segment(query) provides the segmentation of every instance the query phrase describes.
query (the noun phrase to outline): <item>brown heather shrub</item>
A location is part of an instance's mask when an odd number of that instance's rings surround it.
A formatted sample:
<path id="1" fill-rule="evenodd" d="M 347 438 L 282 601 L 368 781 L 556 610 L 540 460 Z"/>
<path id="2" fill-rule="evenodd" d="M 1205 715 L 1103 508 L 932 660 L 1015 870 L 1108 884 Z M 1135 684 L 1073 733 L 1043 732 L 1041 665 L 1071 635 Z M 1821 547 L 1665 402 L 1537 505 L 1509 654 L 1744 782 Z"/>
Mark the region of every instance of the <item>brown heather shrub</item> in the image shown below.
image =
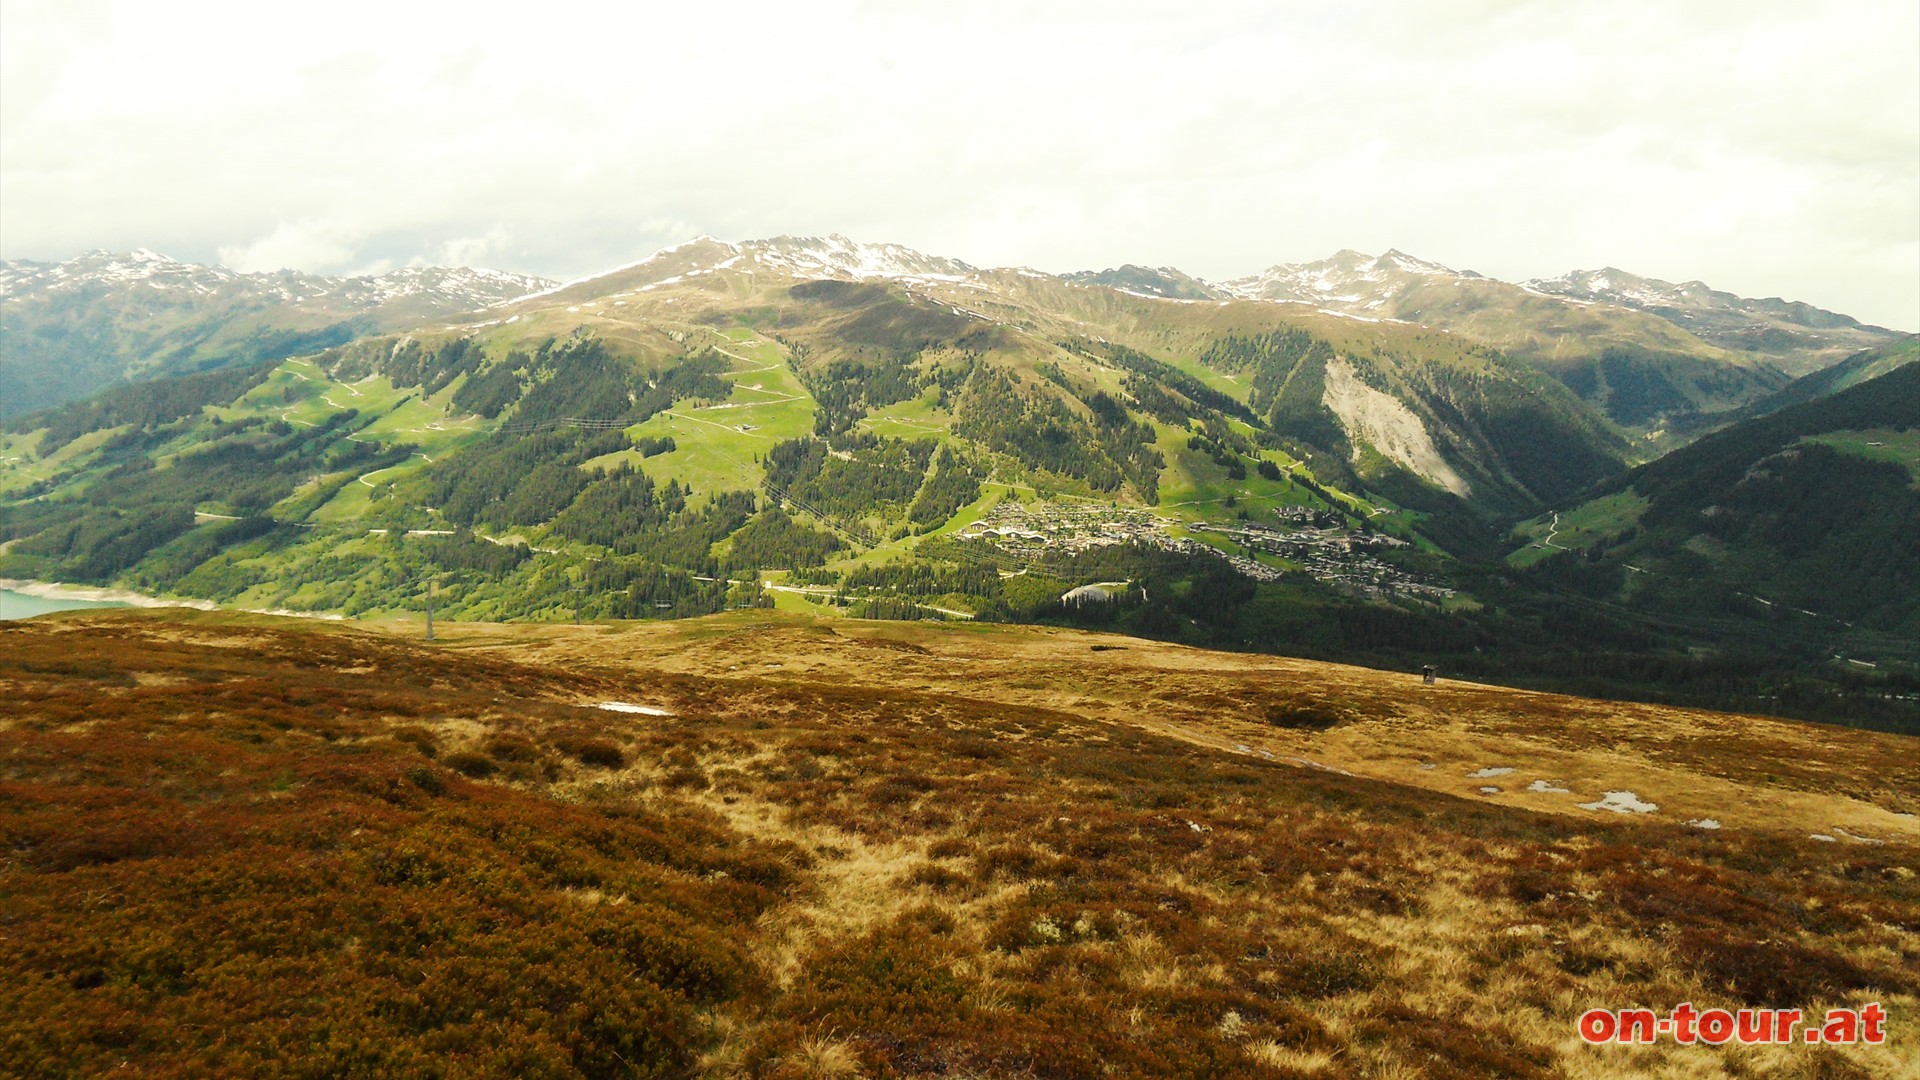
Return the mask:
<path id="1" fill-rule="evenodd" d="M 1803 1068 L 1796 1073 L 1807 1080 L 1876 1080 L 1875 1074 L 1864 1067 L 1849 1060 L 1838 1051 L 1828 1046 L 1807 1051 Z"/>
<path id="2" fill-rule="evenodd" d="M 739 674 L 716 680 L 624 669 L 618 679 L 332 630 L 230 626 L 214 615 L 95 616 L 82 630 L 0 626 L 0 901 L 0 1075 L 97 1074 L 134 1062 L 144 1075 L 1037 1077 L 1552 1076 L 1587 980 L 1638 999 L 1790 1001 L 1911 992 L 1920 899 L 1911 846 L 1808 851 L 1779 838 L 1566 818 L 1238 757 L 1072 714 L 968 697 Z M 630 720 L 587 713 L 569 702 L 640 696 L 674 703 L 679 716 Z M 1845 1057 L 1807 1053 L 1791 1063 L 1807 1075 L 1848 1075 Z M 415 717 L 513 717 L 438 735 Z M 1243 716 L 1259 693 L 1221 693 L 1218 708 Z M 25 668 L 71 662 L 85 677 Z"/>
<path id="3" fill-rule="evenodd" d="M 561 750 L 584 765 L 609 769 L 622 768 L 626 763 L 626 756 L 619 744 L 604 738 L 565 739 L 558 744 Z"/>
<path id="4" fill-rule="evenodd" d="M 1339 713 L 1323 705 L 1313 704 L 1290 704 L 1274 706 L 1267 711 L 1266 720 L 1271 726 L 1297 730 L 1321 731 L 1330 729 L 1340 724 L 1343 718 Z"/>
<path id="5" fill-rule="evenodd" d="M 1089 909 L 1067 902 L 1038 903 L 1029 897 L 1006 907 L 988 931 L 986 940 L 989 948 L 1012 953 L 1031 948 L 1096 941 L 1112 941 L 1118 939 L 1123 915 L 1110 908 Z"/>
<path id="6" fill-rule="evenodd" d="M 935 790 L 941 785 L 925 775 L 915 774 L 886 776 L 870 791 L 869 799 L 880 806 L 896 806 L 911 802 L 919 796 Z"/>
<path id="7" fill-rule="evenodd" d="M 710 781 L 706 772 L 696 765 L 683 765 L 670 769 L 661 779 L 662 786 L 672 790 L 703 790 L 710 786 Z"/>
<path id="8" fill-rule="evenodd" d="M 42 871 L 58 872 L 163 856 L 190 856 L 203 849 L 209 838 L 195 829 L 192 819 L 130 806 L 116 811 L 103 807 L 91 828 L 69 832 L 48 831 L 40 836 L 24 835 L 14 837 L 14 851 L 23 851 L 29 863 Z"/>
<path id="9" fill-rule="evenodd" d="M 1917 987 L 1913 973 L 1873 972 L 1830 950 L 1809 948 L 1792 941 L 1772 939 L 1756 940 L 1737 928 L 1730 930 L 1682 930 L 1673 942 L 1677 952 L 1711 986 L 1747 1004 L 1768 1007 L 1807 1006 L 1817 1000 L 1834 1000 L 1849 991 L 1870 989 L 1911 993 Z"/>
<path id="10" fill-rule="evenodd" d="M 1350 939 L 1332 947 L 1318 942 L 1309 949 L 1294 948 L 1272 954 L 1268 961 L 1279 978 L 1277 983 L 1294 995 L 1306 999 L 1323 999 L 1370 990 L 1379 985 L 1383 977 L 1380 951 L 1376 946 Z"/>
<path id="11" fill-rule="evenodd" d="M 445 765 L 470 778 L 481 779 L 492 775 L 500 769 L 495 760 L 487 755 L 470 751 L 458 751 L 447 755 L 441 760 Z"/>
<path id="12" fill-rule="evenodd" d="M 908 874 L 907 879 L 910 884 L 928 887 L 938 892 L 952 892 L 960 890 L 971 884 L 972 880 L 968 875 L 960 873 L 934 862 L 926 862 L 918 865 Z"/>
<path id="13" fill-rule="evenodd" d="M 1509 1032 L 1478 1027 L 1458 1015 L 1438 1016 L 1390 1000 L 1359 1026 L 1359 1037 L 1387 1039 L 1409 1046 L 1408 1060 L 1424 1075 L 1442 1080 L 1479 1080 L 1496 1077 L 1523 1080 L 1552 1077 L 1553 1054 L 1550 1048 L 1530 1045 Z"/>
<path id="14" fill-rule="evenodd" d="M 497 761 L 505 763 L 527 763 L 539 760 L 539 752 L 533 742 L 523 736 L 510 734 L 499 734 L 486 738 L 483 748 L 486 754 Z"/>
<path id="15" fill-rule="evenodd" d="M 412 765 L 406 769 L 405 776 L 428 795 L 437 796 L 445 794 L 446 788 L 444 779 L 438 770 L 424 765 Z"/>
<path id="16" fill-rule="evenodd" d="M 394 728 L 390 733 L 392 737 L 415 748 L 423 755 L 429 758 L 435 757 L 438 752 L 438 742 L 432 732 L 422 727 L 411 725 Z"/>
<path id="17" fill-rule="evenodd" d="M 588 939 L 596 946 L 620 956 L 640 977 L 700 1004 L 710 1005 L 732 999 L 751 989 L 763 989 L 758 974 L 736 948 L 723 939 L 717 931 L 664 908 L 652 905 L 614 908 L 619 918 L 608 918 L 588 931 Z"/>
<path id="18" fill-rule="evenodd" d="M 70 734 L 14 724 L 1 748 L 0 841 L 18 862 L 4 889 L 9 946 L 0 965 L 0 1073 L 21 1076 L 99 1074 L 136 1061 L 143 1076 L 230 1075 L 685 1075 L 706 1037 L 695 1009 L 761 991 L 742 934 L 792 879 L 789 850 L 758 845 L 710 823 L 572 806 L 532 793 L 462 780 L 459 768 L 490 772 L 494 759 L 477 753 L 443 754 L 440 767 L 421 761 L 419 733 L 390 725 L 394 694 L 419 693 L 417 714 L 460 694 L 400 664 L 382 668 L 389 688 L 364 700 L 331 691 L 304 641 L 278 659 L 253 651 L 106 639 L 94 647 L 146 671 L 168 656 L 194 662 L 207 677 L 142 695 Z M 70 650 L 70 642 L 42 641 L 0 659 L 0 679 L 15 679 L 32 649 Z M 567 883 L 587 882 L 613 900 L 591 903 L 569 898 Z M 481 663 L 454 685 L 483 687 L 500 666 Z M 356 641 L 354 649 L 408 657 L 410 650 Z M 0 698 L 0 721 L 23 705 Z M 526 768 L 521 741 L 504 755 Z"/>
<path id="19" fill-rule="evenodd" d="M 997 761 L 1005 759 L 1009 753 L 1008 749 L 992 739 L 969 733 L 963 733 L 952 739 L 952 752 L 961 757 L 975 761 Z"/>
<path id="20" fill-rule="evenodd" d="M 1047 878 L 1058 879 L 1071 877 L 1080 871 L 1080 863 L 1074 859 L 1057 856 L 1031 844 L 997 845 L 980 853 L 975 860 L 975 877 L 984 884 L 997 877 L 1017 879 Z"/>
<path id="21" fill-rule="evenodd" d="M 927 854 L 933 858 L 958 858 L 972 856 L 976 850 L 974 843 L 965 837 L 949 836 L 935 840 L 927 847 Z"/>

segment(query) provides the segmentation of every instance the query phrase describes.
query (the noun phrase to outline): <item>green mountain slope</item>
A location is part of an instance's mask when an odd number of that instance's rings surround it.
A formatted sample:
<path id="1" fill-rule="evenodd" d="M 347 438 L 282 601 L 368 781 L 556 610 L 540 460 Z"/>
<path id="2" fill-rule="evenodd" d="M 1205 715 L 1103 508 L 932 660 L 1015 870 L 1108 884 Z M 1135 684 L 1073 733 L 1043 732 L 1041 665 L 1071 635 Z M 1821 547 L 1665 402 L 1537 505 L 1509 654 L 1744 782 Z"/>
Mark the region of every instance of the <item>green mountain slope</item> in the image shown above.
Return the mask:
<path id="1" fill-rule="evenodd" d="M 1019 270 L 985 271 L 895 248 L 786 238 L 743 246 L 702 239 L 610 273 L 396 334 L 379 334 L 286 360 L 149 382 L 20 419 L 0 439 L 0 576 L 76 582 L 253 608 L 383 615 L 437 608 L 468 619 L 671 618 L 749 605 L 865 617 L 1063 620 L 1204 644 L 1399 664 L 1441 659 L 1465 672 L 1551 685 L 1578 664 L 1594 693 L 1661 692 L 1673 700 L 1751 707 L 1767 665 L 1700 661 L 1697 678 L 1647 687 L 1645 661 L 1684 653 L 1700 635 L 1645 627 L 1631 606 L 1598 620 L 1567 605 L 1557 563 L 1524 576 L 1486 570 L 1509 526 L 1617 475 L 1635 452 L 1616 425 L 1538 368 L 1461 334 L 1269 301 L 1162 297 Z M 1620 650 L 1618 663 L 1554 651 L 1570 624 Z M 1832 687 L 1857 691 L 1818 673 L 1793 709 L 1824 716 Z M 1892 723 L 1848 706 L 1847 719 Z"/>
<path id="2" fill-rule="evenodd" d="M 1149 268 L 1132 263 L 1100 271 L 1083 271 L 1061 275 L 1064 280 L 1085 284 L 1100 285 L 1138 294 L 1173 299 L 1216 299 L 1222 295 L 1219 290 L 1172 267 Z"/>
<path id="3" fill-rule="evenodd" d="M 1017 271 L 982 271 L 900 250 L 785 238 L 745 247 L 701 239 L 616 272 L 458 318 L 441 331 L 371 337 L 282 363 L 141 385 L 22 420 L 0 445 L 9 572 L 202 596 L 245 604 L 359 611 L 407 605 L 432 566 L 475 571 L 464 601 L 487 613 L 534 613 L 583 588 L 606 613 L 649 614 L 730 604 L 729 576 L 759 588 L 761 569 L 839 578 L 940 550 L 947 537 L 990 515 L 1040 514 L 1064 544 L 1071 506 L 1107 506 L 1108 527 L 1165 546 L 1225 543 L 1208 529 L 1253 527 L 1278 535 L 1322 515 L 1324 526 L 1455 548 L 1615 472 L 1626 446 L 1560 385 L 1487 349 L 1445 334 L 1252 302 L 1179 302 Z M 972 611 L 999 602 L 998 584 L 974 580 L 937 607 Z M 1299 564 L 1269 552 L 1267 572 Z"/>
<path id="4" fill-rule="evenodd" d="M 1735 425 L 1626 475 L 1598 492 L 1598 498 L 1563 517 L 1588 521 L 1583 531 L 1557 530 L 1553 521 L 1532 523 L 1522 532 L 1534 539 L 1512 559 L 1597 597 L 1651 611 L 1774 622 L 1784 631 L 1845 638 L 1852 632 L 1920 636 L 1920 439 L 1920 366 L 1908 364 L 1838 393 Z"/>
<path id="5" fill-rule="evenodd" d="M 1920 360 L 1920 335 L 1909 335 L 1894 344 L 1862 351 L 1819 371 L 1807 375 L 1735 414 L 1738 420 L 1767 415 L 1792 406 L 1820 399 Z"/>

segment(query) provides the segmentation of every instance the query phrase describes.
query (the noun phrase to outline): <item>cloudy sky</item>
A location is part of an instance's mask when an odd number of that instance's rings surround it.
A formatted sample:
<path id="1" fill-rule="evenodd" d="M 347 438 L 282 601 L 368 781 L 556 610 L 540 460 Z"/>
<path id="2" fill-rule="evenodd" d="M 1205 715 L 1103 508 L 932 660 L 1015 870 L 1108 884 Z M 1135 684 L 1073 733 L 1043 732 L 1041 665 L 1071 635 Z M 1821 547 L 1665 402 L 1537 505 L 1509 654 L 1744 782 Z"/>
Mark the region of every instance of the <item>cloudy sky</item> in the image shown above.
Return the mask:
<path id="1" fill-rule="evenodd" d="M 989 264 L 1067 270 L 1144 261 L 1219 279 L 1349 248 L 1393 248 L 1511 280 L 1609 264 L 1667 280 L 1699 279 L 1749 296 L 1787 295 L 1902 329 L 1920 329 L 1920 6 L 1911 1 L 1539 2 L 958 3 L 243 3 L 0 0 L 0 257 L 49 259 L 138 246 L 249 270 L 369 271 L 418 261 L 487 265 L 566 278 L 606 268 L 702 232 L 730 239 L 837 232 Z"/>

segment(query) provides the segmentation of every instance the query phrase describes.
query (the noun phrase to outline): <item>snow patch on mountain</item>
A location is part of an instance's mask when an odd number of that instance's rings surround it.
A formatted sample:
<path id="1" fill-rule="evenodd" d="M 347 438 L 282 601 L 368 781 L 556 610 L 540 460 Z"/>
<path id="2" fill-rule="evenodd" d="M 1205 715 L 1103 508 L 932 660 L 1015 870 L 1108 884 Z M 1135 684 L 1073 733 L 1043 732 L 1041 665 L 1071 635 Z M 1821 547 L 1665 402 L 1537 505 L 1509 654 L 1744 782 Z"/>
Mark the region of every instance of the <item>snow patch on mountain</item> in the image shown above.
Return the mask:
<path id="1" fill-rule="evenodd" d="M 371 308 L 407 300 L 422 299 L 448 310 L 472 310 L 538 291 L 552 285 L 547 278 L 482 268 L 408 267 L 379 275 L 333 279 L 333 294 Z"/>
<path id="2" fill-rule="evenodd" d="M 825 237 L 783 236 L 735 244 L 704 235 L 654 252 L 645 258 L 610 270 L 558 284 L 540 292 L 514 298 L 513 303 L 543 297 L 619 276 L 622 284 L 644 291 L 718 272 L 782 274 L 801 279 L 837 278 L 858 280 L 879 279 L 966 284 L 977 268 L 957 260 L 934 257 L 897 244 L 864 244 L 836 234 Z M 662 276 L 649 279 L 645 273 L 650 269 Z"/>
<path id="3" fill-rule="evenodd" d="M 1606 303 L 1641 309 L 1696 306 L 1712 302 L 1713 290 L 1699 281 L 1678 285 L 1654 279 L 1644 278 L 1610 267 L 1590 271 L 1576 270 L 1554 278 L 1529 280 L 1521 286 L 1542 294 L 1568 299 Z"/>
<path id="4" fill-rule="evenodd" d="M 1323 403 L 1338 418 L 1358 452 L 1362 444 L 1368 445 L 1390 460 L 1463 498 L 1471 493 L 1470 485 L 1445 461 L 1419 417 L 1402 402 L 1362 381 L 1347 358 L 1335 357 L 1326 367 Z"/>
<path id="5" fill-rule="evenodd" d="M 762 266 L 804 277 L 897 278 L 958 282 L 979 269 L 961 261 L 928 255 L 897 244 L 864 244 L 835 233 L 826 237 L 803 237 L 783 236 L 748 242 L 745 246 Z"/>
<path id="6" fill-rule="evenodd" d="M 164 290 L 210 293 L 241 276 L 223 267 L 210 267 L 184 263 L 141 247 L 123 255 L 104 251 L 92 251 L 58 264 L 15 259 L 0 263 L 0 296 L 11 298 L 37 293 L 63 293 L 91 289 L 108 289 L 143 286 Z"/>
<path id="7" fill-rule="evenodd" d="M 1643 311 L 1658 316 L 1707 341 L 1727 348 L 1776 354 L 1785 358 L 1797 352 L 1827 355 L 1829 362 L 1849 352 L 1898 341 L 1899 333 L 1806 303 L 1774 297 L 1752 298 L 1714 289 L 1698 279 L 1677 284 L 1606 267 L 1596 271 L 1577 270 L 1553 278 L 1528 280 L 1521 287 L 1575 304 L 1600 304 Z M 1804 358 L 1784 365 L 1790 371 L 1810 369 Z M 1815 359 L 1810 368 L 1823 366 Z"/>
<path id="8" fill-rule="evenodd" d="M 675 258 L 689 254 L 691 249 L 706 245 L 719 248 L 729 260 L 738 257 L 742 250 L 741 246 L 723 241 L 706 234 L 702 234 L 689 240 L 660 249 L 641 259 L 607 270 L 561 282 L 548 282 L 542 290 L 500 301 L 501 304 L 518 302 L 552 295 L 577 286 L 640 270 L 654 264 L 666 265 Z M 680 276 L 676 275 L 650 284 L 659 284 L 680 280 Z"/>
<path id="9" fill-rule="evenodd" d="M 124 289 L 151 290 L 156 299 L 184 302 L 206 299 L 328 304 L 348 311 L 370 311 L 393 304 L 418 301 L 444 311 L 467 311 L 549 286 L 548 280 L 516 273 L 476 268 L 408 267 L 377 275 L 343 276 L 312 275 L 290 270 L 244 274 L 226 267 L 188 263 L 142 248 L 122 254 L 97 250 L 58 264 L 23 260 L 0 262 L 0 297 L 16 302 L 30 297 L 85 293 L 105 294 Z"/>
<path id="10" fill-rule="evenodd" d="M 1301 264 L 1280 264 L 1258 274 L 1213 284 L 1214 288 L 1240 299 L 1271 300 L 1292 300 L 1322 306 L 1376 302 L 1406 289 L 1424 279 L 1462 279 L 1470 276 L 1440 264 L 1391 249 L 1377 257 L 1349 249 L 1341 251 L 1327 259 Z"/>
<path id="11" fill-rule="evenodd" d="M 1145 298 L 1191 301 L 1218 299 L 1222 294 L 1218 289 L 1171 266 L 1151 267 L 1130 263 L 1100 271 L 1089 270 L 1057 275 L 1058 279 L 1072 284 L 1102 286 Z"/>

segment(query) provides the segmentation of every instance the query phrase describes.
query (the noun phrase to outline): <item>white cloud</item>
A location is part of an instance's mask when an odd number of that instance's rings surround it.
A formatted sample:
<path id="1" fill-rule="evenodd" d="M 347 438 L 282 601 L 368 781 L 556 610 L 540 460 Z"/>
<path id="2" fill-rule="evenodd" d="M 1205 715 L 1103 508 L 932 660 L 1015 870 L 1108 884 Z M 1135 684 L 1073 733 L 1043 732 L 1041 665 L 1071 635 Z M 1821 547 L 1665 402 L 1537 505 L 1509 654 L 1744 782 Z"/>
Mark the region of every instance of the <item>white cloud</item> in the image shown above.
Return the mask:
<path id="1" fill-rule="evenodd" d="M 329 220 L 303 219 L 279 224 L 269 232 L 248 244 L 223 246 L 218 249 L 219 261 L 230 268 L 244 272 L 258 272 L 289 268 L 297 268 L 317 272 L 337 272 L 355 261 L 357 245 L 365 237 L 362 231 L 341 222 Z"/>
<path id="2" fill-rule="evenodd" d="M 597 5 L 331 3 L 323 11 L 257 4 L 8 2 L 0 14 L 0 254 L 57 258 L 91 246 L 326 260 L 330 268 L 472 256 L 560 278 L 593 271 L 702 231 L 729 238 L 826 231 L 909 244 L 973 261 L 1069 269 L 1144 260 L 1222 277 L 1347 247 L 1396 247 L 1507 278 L 1606 264 L 1758 294 L 1782 293 L 1893 325 L 1920 327 L 1920 268 L 1906 255 L 1920 239 L 1920 13 L 1910 1 L 1561 4 L 1473 0 L 1450 3 L 1098 3 Z"/>
<path id="3" fill-rule="evenodd" d="M 438 246 L 431 255 L 421 255 L 409 260 L 409 265 L 416 266 L 436 265 L 481 267 L 490 265 L 495 258 L 509 252 L 511 243 L 510 232 L 503 226 L 495 225 L 483 234 L 457 237 Z"/>

